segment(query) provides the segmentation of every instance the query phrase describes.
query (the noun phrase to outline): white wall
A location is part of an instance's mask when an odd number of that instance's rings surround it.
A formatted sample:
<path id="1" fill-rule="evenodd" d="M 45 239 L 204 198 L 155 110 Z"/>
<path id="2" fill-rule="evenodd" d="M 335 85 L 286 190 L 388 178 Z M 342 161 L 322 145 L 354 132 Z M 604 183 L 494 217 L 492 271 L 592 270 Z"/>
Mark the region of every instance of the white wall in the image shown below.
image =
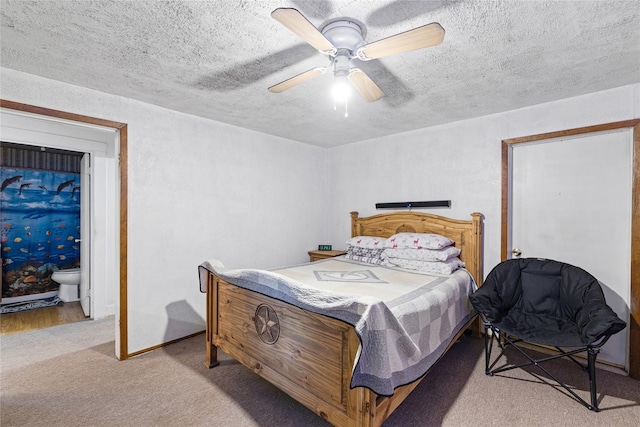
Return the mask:
<path id="1" fill-rule="evenodd" d="M 128 186 L 128 302 L 129 308 L 128 351 L 132 353 L 202 330 L 205 324 L 205 297 L 198 291 L 197 264 L 208 258 L 218 257 L 229 267 L 252 267 L 265 268 L 307 261 L 307 252 L 327 237 L 323 210 L 327 204 L 325 169 L 327 162 L 326 149 L 311 146 L 176 112 L 140 102 L 50 80 L 8 69 L 1 69 L 0 96 L 4 99 L 128 124 L 129 181 Z M 111 288 L 118 289 L 115 276 Z"/>
<path id="2" fill-rule="evenodd" d="M 229 267 L 269 267 L 307 261 L 307 251 L 322 241 L 341 249 L 350 233 L 350 211 L 357 210 L 363 215 L 376 214 L 375 202 L 452 199 L 452 208 L 429 211 L 466 220 L 476 210 L 485 215 L 485 275 L 500 261 L 501 143 L 503 139 L 640 117 L 640 84 L 633 85 L 508 112 L 327 149 L 314 147 L 171 111 L 148 104 L 61 83 L 6 69 L 1 69 L 0 97 L 23 103 L 127 123 L 129 134 L 129 246 L 128 250 L 129 352 L 135 352 L 202 329 L 204 325 L 204 296 L 197 291 L 197 264 L 207 258 L 218 257 Z"/>
<path id="3" fill-rule="evenodd" d="M 470 212 L 481 212 L 485 215 L 484 245 L 485 253 L 484 272 L 485 276 L 500 260 L 501 188 L 501 140 L 510 138 L 631 119 L 640 117 L 640 83 L 582 96 L 492 115 L 380 138 L 329 149 L 330 182 L 329 187 L 330 200 L 328 218 L 329 242 L 337 248 L 344 248 L 344 242 L 350 233 L 349 211 L 359 211 L 361 216 L 376 214 L 375 203 L 429 200 L 452 200 L 451 209 L 426 209 L 422 211 L 468 220 Z"/>

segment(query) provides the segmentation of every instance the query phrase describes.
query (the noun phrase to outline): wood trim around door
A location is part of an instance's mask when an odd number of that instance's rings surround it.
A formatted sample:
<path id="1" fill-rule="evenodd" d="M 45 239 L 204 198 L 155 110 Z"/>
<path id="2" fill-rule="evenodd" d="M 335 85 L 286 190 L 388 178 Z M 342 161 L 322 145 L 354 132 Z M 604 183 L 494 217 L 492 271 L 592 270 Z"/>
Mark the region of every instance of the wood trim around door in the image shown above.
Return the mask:
<path id="1" fill-rule="evenodd" d="M 119 310 L 120 322 L 118 326 L 120 334 L 120 351 L 118 356 L 120 360 L 128 359 L 128 336 L 127 331 L 128 320 L 127 315 L 128 311 L 127 300 L 127 235 L 128 201 L 127 197 L 128 191 L 128 169 L 127 124 L 118 122 L 61 111 L 0 99 L 0 107 L 45 116 L 117 129 L 119 130 L 119 154 L 118 158 L 119 162 L 120 186 L 120 206 L 119 225 L 120 233 L 119 256 Z"/>
<path id="2" fill-rule="evenodd" d="M 624 121 L 616 122 L 527 136 L 503 140 L 501 148 L 502 152 L 502 176 L 501 239 L 501 261 L 508 259 L 511 226 L 510 197 L 510 178 L 512 163 L 512 149 L 515 144 L 538 141 L 557 138 L 627 128 L 632 128 L 633 136 L 632 204 L 631 221 L 631 263 L 630 278 L 631 286 L 629 334 L 629 376 L 636 379 L 640 379 L 640 118 Z"/>

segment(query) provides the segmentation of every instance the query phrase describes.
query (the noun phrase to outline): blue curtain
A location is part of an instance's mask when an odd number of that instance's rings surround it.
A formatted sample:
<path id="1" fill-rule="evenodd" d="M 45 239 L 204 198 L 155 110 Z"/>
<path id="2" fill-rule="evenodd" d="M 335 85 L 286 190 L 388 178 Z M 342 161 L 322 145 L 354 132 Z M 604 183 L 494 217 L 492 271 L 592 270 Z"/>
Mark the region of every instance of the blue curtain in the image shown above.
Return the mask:
<path id="1" fill-rule="evenodd" d="M 11 298 L 48 292 L 57 290 L 58 285 L 50 280 L 52 272 L 59 269 L 78 267 L 80 263 L 79 244 L 75 240 L 80 238 L 80 175 L 75 173 L 57 172 L 3 167 L 0 171 L 0 180 L 2 184 L 0 195 L 0 222 L 2 254 L 2 298 Z"/>

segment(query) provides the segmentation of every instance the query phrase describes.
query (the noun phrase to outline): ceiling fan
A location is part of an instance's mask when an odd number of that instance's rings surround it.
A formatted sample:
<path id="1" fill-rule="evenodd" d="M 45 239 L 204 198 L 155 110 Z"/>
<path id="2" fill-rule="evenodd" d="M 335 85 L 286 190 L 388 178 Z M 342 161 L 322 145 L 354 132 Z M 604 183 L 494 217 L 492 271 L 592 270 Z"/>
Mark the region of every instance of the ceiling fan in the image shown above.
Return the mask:
<path id="1" fill-rule="evenodd" d="M 330 59 L 330 66 L 316 67 L 281 82 L 268 88 L 271 93 L 280 93 L 323 74 L 332 66 L 335 79 L 334 97 L 339 97 L 335 90 L 352 85 L 366 101 L 373 102 L 383 97 L 384 93 L 366 73 L 357 67 L 351 67 L 351 59 L 366 61 L 437 45 L 443 41 L 445 32 L 440 24 L 432 23 L 374 42 L 365 44 L 363 38 L 364 29 L 362 25 L 348 18 L 332 21 L 320 31 L 297 10 L 292 8 L 278 8 L 272 12 L 271 16 Z"/>

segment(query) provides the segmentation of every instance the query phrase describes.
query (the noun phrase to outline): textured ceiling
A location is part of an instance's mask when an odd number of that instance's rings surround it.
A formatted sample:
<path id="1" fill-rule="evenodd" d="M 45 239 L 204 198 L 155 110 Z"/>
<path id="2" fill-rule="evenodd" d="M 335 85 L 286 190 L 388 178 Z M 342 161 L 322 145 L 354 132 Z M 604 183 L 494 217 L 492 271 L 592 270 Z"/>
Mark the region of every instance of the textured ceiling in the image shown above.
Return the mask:
<path id="1" fill-rule="evenodd" d="M 640 1 L 487 1 L 313 0 L 121 1 L 49 1 L 1 0 L 1 66 L 129 98 L 318 146 L 333 146 L 503 111 L 640 82 Z M 330 72 L 278 95 L 268 92 L 267 87 L 314 67 L 327 65 L 328 60 L 269 15 L 277 7 L 295 7 L 317 28 L 338 17 L 350 17 L 366 25 L 365 42 L 371 42 L 432 22 L 439 22 L 446 32 L 442 45 L 366 62 L 354 60 L 387 95 L 378 101 L 369 104 L 354 93 L 349 102 L 349 117 L 345 119 L 342 111 L 334 111 L 329 88 L 333 78 Z"/>

